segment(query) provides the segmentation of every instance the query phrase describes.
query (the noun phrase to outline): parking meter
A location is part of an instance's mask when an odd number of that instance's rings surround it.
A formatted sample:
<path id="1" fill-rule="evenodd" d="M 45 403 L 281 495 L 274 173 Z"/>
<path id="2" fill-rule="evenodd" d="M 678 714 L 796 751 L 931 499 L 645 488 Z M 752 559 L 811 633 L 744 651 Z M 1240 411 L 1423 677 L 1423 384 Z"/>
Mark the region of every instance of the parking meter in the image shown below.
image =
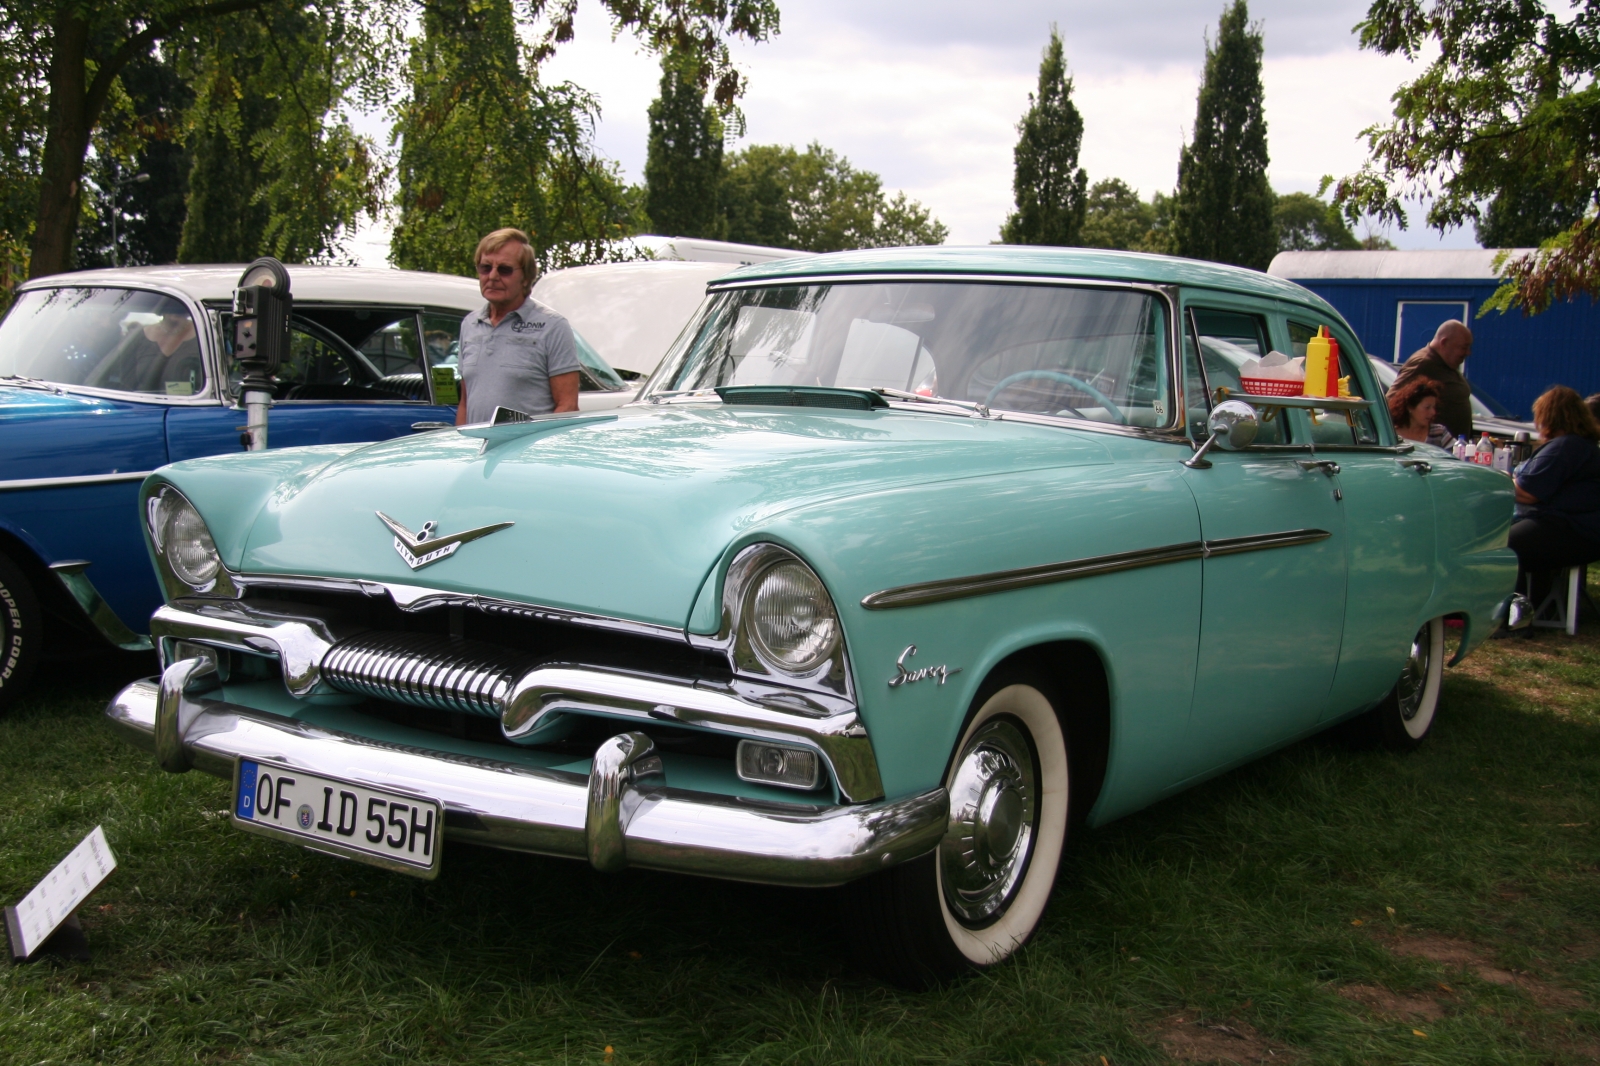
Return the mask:
<path id="1" fill-rule="evenodd" d="M 265 450 L 267 446 L 267 418 L 272 399 L 273 376 L 289 352 L 289 323 L 292 306 L 289 275 L 284 265 L 273 257 L 263 257 L 250 264 L 241 277 L 233 297 L 234 333 L 234 356 L 243 372 L 240 388 L 247 414 L 247 424 L 241 441 L 248 450 Z"/>

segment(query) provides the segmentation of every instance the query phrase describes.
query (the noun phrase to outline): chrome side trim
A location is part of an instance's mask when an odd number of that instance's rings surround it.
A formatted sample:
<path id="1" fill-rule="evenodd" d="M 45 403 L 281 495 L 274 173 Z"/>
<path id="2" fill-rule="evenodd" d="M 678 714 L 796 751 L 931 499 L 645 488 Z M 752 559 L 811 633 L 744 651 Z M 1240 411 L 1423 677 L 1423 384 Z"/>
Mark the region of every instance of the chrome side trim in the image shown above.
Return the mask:
<path id="1" fill-rule="evenodd" d="M 45 478 L 0 480 L 0 491 L 7 491 L 82 485 L 114 483 L 129 481 L 141 481 L 154 471 L 137 471 L 105 474 Z"/>
<path id="2" fill-rule="evenodd" d="M 126 626 L 105 601 L 84 572 L 92 564 L 86 560 L 65 560 L 49 565 L 51 569 L 68 592 L 103 636 L 116 647 L 131 651 L 149 651 L 153 646 L 150 637 L 134 632 Z"/>
<path id="3" fill-rule="evenodd" d="M 862 597 L 861 606 L 870 610 L 899 608 L 1012 590 L 1182 561 L 1311 543 L 1331 537 L 1330 532 L 1314 528 L 1211 541 L 1197 541 L 998 572 L 932 581 L 883 590 Z"/>
<path id="4" fill-rule="evenodd" d="M 293 767 L 390 791 L 410 792 L 437 800 L 445 809 L 445 837 L 498 848 L 581 859 L 590 857 L 592 836 L 610 837 L 609 823 L 590 825 L 590 798 L 598 789 L 583 775 L 378 742 L 205 697 L 190 697 L 193 711 L 182 742 L 192 768 L 230 781 L 239 758 Z M 617 805 L 622 856 L 627 866 L 771 884 L 818 887 L 841 884 L 931 851 L 947 831 L 948 797 L 942 788 L 891 801 L 826 807 L 758 802 L 670 788 L 653 788 L 646 773 L 621 784 L 620 750 L 616 768 L 618 793 L 635 797 Z M 127 685 L 105 709 L 113 727 L 135 746 L 153 749 L 161 684 L 154 677 Z M 601 761 L 601 774 L 614 772 L 610 758 Z M 623 823 L 619 813 L 631 805 L 631 816 Z M 610 805 L 601 803 L 601 818 L 609 818 Z"/>

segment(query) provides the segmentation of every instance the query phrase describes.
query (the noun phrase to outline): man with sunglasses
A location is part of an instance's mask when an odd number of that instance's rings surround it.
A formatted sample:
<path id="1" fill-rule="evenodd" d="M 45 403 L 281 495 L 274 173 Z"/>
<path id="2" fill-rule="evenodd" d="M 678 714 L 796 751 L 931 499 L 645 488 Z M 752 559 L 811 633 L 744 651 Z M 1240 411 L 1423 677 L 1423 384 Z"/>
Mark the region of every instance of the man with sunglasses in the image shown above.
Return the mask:
<path id="1" fill-rule="evenodd" d="M 578 410 L 579 364 L 572 329 L 563 316 L 530 298 L 536 271 L 534 253 L 526 233 L 514 228 L 499 229 L 482 238 L 474 256 L 485 307 L 465 317 L 460 334 L 461 395 L 456 420 L 458 425 L 491 421 L 496 407 L 505 407 L 529 415 Z"/>

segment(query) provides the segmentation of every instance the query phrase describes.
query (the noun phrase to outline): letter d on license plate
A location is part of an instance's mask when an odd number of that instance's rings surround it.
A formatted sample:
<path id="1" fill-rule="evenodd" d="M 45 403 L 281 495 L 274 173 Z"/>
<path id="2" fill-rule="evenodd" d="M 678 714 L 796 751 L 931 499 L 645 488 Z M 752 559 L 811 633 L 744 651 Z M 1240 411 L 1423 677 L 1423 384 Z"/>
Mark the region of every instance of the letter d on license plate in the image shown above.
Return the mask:
<path id="1" fill-rule="evenodd" d="M 313 849 L 428 879 L 438 876 L 443 813 L 438 802 L 415 796 L 368 787 L 278 764 L 239 759 L 236 765 L 233 823 L 243 829 L 289 839 Z"/>

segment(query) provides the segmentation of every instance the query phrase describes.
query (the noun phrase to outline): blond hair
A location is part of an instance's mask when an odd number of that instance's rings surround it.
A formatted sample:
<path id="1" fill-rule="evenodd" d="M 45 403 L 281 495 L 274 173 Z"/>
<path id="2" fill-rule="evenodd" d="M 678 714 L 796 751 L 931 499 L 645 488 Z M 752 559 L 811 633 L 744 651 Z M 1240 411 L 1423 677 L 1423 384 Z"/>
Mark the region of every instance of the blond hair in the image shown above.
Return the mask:
<path id="1" fill-rule="evenodd" d="M 511 227 L 506 227 L 494 231 L 482 238 L 476 248 L 473 259 L 474 269 L 486 254 L 494 252 L 513 242 L 521 243 L 521 252 L 518 263 L 523 276 L 523 295 L 528 296 L 535 282 L 537 268 L 535 254 L 528 235 L 519 229 Z"/>

